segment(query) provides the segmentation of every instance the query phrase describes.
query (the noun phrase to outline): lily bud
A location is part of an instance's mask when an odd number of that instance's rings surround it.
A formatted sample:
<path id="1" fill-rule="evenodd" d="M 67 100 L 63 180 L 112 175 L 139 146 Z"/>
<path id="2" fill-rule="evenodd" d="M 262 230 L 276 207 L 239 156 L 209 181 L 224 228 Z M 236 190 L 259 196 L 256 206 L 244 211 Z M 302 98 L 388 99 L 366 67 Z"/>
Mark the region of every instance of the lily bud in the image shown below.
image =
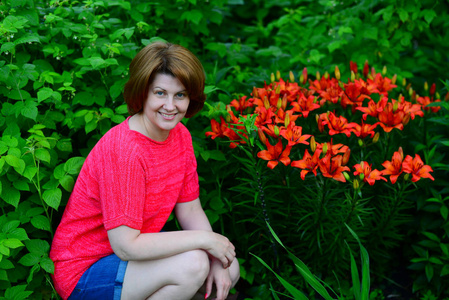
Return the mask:
<path id="1" fill-rule="evenodd" d="M 319 80 L 321 79 L 321 76 L 319 71 L 317 71 L 316 74 L 316 79 Z"/>
<path id="2" fill-rule="evenodd" d="M 355 75 L 354 71 L 351 71 L 351 81 L 354 82 L 356 78 Z"/>
<path id="3" fill-rule="evenodd" d="M 363 72 L 363 76 L 366 78 L 368 75 L 369 71 L 369 67 L 368 60 L 366 60 L 364 65 Z"/>
<path id="4" fill-rule="evenodd" d="M 335 66 L 335 78 L 338 80 L 340 80 L 341 76 L 340 71 L 338 67 L 339 66 Z"/>
<path id="5" fill-rule="evenodd" d="M 444 100 L 447 101 L 449 101 L 449 91 L 445 96 Z"/>
<path id="6" fill-rule="evenodd" d="M 272 72 L 270 77 L 272 78 L 270 78 L 272 83 L 275 82 L 275 77 L 274 72 L 273 74 Z"/>
<path id="7" fill-rule="evenodd" d="M 276 125 L 274 127 L 274 133 L 276 137 L 278 137 L 280 133 L 279 127 Z"/>
<path id="8" fill-rule="evenodd" d="M 406 114 L 403 119 L 402 122 L 402 123 L 404 126 L 408 124 L 410 120 L 410 114 Z"/>
<path id="9" fill-rule="evenodd" d="M 392 84 L 395 84 L 397 80 L 397 74 L 394 74 L 391 80 Z"/>
<path id="10" fill-rule="evenodd" d="M 263 102 L 265 109 L 268 109 L 266 110 L 270 109 L 270 104 L 268 100 L 267 96 L 264 96 Z"/>
<path id="11" fill-rule="evenodd" d="M 286 113 L 284 121 L 285 127 L 289 127 L 288 126 L 290 123 L 290 115 L 287 113 Z"/>
<path id="12" fill-rule="evenodd" d="M 287 94 L 284 94 L 283 98 L 282 99 L 282 104 L 281 108 L 284 110 L 285 110 L 287 106 L 288 100 Z"/>
<path id="13" fill-rule="evenodd" d="M 406 173 L 408 174 L 405 174 L 404 179 L 406 181 L 408 181 L 410 174 Z"/>
<path id="14" fill-rule="evenodd" d="M 382 75 L 385 76 L 387 72 L 387 68 L 385 65 L 382 70 Z"/>
<path id="15" fill-rule="evenodd" d="M 328 143 L 323 143 L 322 147 L 322 151 L 323 155 L 326 155 L 328 148 Z"/>
<path id="16" fill-rule="evenodd" d="M 411 86 L 408 90 L 410 98 L 413 94 L 413 89 Z"/>
<path id="17" fill-rule="evenodd" d="M 282 100 L 283 99 L 279 98 L 276 105 L 277 109 L 280 109 L 282 106 Z"/>
<path id="18" fill-rule="evenodd" d="M 318 118 L 317 122 L 319 131 L 322 133 L 324 130 L 324 126 L 321 119 L 322 118 Z"/>
<path id="19" fill-rule="evenodd" d="M 360 186 L 359 183 L 360 182 L 356 179 L 354 179 L 353 184 L 353 188 L 356 190 L 358 190 Z"/>
<path id="20" fill-rule="evenodd" d="M 436 89 L 436 85 L 434 82 L 431 86 L 429 93 L 431 96 L 435 94 Z"/>
<path id="21" fill-rule="evenodd" d="M 317 146 L 316 143 L 314 136 L 312 136 L 310 140 L 310 147 L 312 152 L 315 152 Z"/>
<path id="22" fill-rule="evenodd" d="M 374 78 L 370 72 L 367 77 L 368 79 L 373 80 L 374 80 Z"/>
<path id="23" fill-rule="evenodd" d="M 362 180 L 363 181 L 365 176 L 364 173 L 360 173 L 359 176 L 360 180 Z M 363 169 L 363 162 L 361 164 Z"/>
<path id="24" fill-rule="evenodd" d="M 380 137 L 380 133 L 378 132 L 374 135 L 373 139 L 373 143 L 377 143 Z"/>
<path id="25" fill-rule="evenodd" d="M 393 112 L 396 112 L 398 108 L 398 104 L 399 106 L 398 101 L 395 101 L 393 104 Z"/>
<path id="26" fill-rule="evenodd" d="M 258 128 L 258 135 L 262 143 L 265 145 L 267 140 L 265 135 L 262 129 L 260 128 Z"/>
<path id="27" fill-rule="evenodd" d="M 278 94 L 280 94 L 281 90 L 281 86 L 279 83 L 276 87 L 275 93 Z"/>
<path id="28" fill-rule="evenodd" d="M 403 86 L 406 86 L 407 82 L 406 83 L 406 78 L 403 78 L 402 83 Z"/>
<path id="29" fill-rule="evenodd" d="M 404 158 L 404 156 L 402 147 L 399 147 L 398 151 L 401 157 L 401 160 L 405 159 Z"/>
<path id="30" fill-rule="evenodd" d="M 346 180 L 350 181 L 350 177 L 348 173 L 346 172 L 342 172 L 342 173 L 344 176 Z"/>
<path id="31" fill-rule="evenodd" d="M 304 82 L 304 78 L 303 74 L 301 74 L 299 79 L 299 83 L 302 84 Z"/>
<path id="32" fill-rule="evenodd" d="M 440 99 L 440 96 L 439 92 L 436 92 L 435 95 L 436 99 Z"/>
<path id="33" fill-rule="evenodd" d="M 305 67 L 302 72 L 303 77 L 303 81 L 300 82 L 304 85 L 307 81 L 308 77 L 307 67 Z"/>
<path id="34" fill-rule="evenodd" d="M 253 98 L 259 98 L 258 92 L 256 87 L 253 87 L 253 91 L 252 92 Z"/>
<path id="35" fill-rule="evenodd" d="M 343 166 L 347 165 L 348 162 L 350 157 L 350 152 L 351 152 L 349 148 L 344 154 L 343 156 L 341 165 Z"/>
<path id="36" fill-rule="evenodd" d="M 325 80 L 326 79 L 329 79 L 329 74 L 327 70 L 324 75 Z"/>
<path id="37" fill-rule="evenodd" d="M 290 70 L 289 75 L 290 82 L 295 82 L 295 77 L 293 72 L 291 71 Z"/>
<path id="38" fill-rule="evenodd" d="M 280 72 L 278 69 L 276 72 L 276 78 L 278 81 L 281 77 Z"/>
<path id="39" fill-rule="evenodd" d="M 427 80 L 424 84 L 424 90 L 427 91 L 428 91 L 429 87 Z"/>
<path id="40" fill-rule="evenodd" d="M 362 147 L 364 143 L 362 139 L 358 139 L 358 144 L 361 148 Z"/>

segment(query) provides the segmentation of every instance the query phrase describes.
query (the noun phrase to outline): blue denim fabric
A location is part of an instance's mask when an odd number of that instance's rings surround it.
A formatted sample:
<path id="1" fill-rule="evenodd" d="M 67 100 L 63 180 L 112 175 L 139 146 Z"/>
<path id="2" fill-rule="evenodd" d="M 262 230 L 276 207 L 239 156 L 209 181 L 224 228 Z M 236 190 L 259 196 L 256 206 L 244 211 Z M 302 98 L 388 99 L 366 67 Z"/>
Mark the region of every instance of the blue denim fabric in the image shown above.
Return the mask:
<path id="1" fill-rule="evenodd" d="M 123 261 L 114 254 L 113 254 L 99 260 L 94 264 L 83 274 L 74 290 L 68 300 L 98 300 L 102 299 L 109 300 L 120 300 L 121 296 L 122 286 L 125 273 L 128 262 Z"/>

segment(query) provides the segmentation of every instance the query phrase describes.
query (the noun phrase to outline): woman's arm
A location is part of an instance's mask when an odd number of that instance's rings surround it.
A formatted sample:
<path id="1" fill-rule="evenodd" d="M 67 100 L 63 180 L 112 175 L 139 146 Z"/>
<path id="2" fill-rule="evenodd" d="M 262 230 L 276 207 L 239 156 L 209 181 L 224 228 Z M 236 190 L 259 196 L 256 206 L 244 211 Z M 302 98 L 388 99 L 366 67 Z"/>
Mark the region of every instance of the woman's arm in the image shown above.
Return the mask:
<path id="1" fill-rule="evenodd" d="M 213 256 L 220 260 L 225 267 L 229 266 L 232 262 L 235 256 L 235 251 L 234 247 L 227 238 L 218 234 L 212 232 L 208 220 L 201 207 L 199 198 L 191 202 L 176 204 L 175 212 L 181 225 L 185 230 L 181 231 L 153 233 L 140 233 L 140 231 L 126 226 L 121 226 L 108 231 L 108 237 L 112 248 L 115 254 L 123 260 L 153 260 L 162 258 L 197 249 L 203 249 Z M 198 211 L 198 206 L 201 211 Z"/>

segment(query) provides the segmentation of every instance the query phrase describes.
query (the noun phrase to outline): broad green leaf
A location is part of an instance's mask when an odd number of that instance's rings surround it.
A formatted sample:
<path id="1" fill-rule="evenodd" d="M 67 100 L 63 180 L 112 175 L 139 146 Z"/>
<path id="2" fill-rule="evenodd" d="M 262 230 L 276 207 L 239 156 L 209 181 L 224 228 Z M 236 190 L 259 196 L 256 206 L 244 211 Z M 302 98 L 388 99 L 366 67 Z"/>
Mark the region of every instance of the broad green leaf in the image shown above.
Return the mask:
<path id="1" fill-rule="evenodd" d="M 38 239 L 34 239 L 26 241 L 25 242 L 26 247 L 30 253 L 33 253 L 39 255 L 37 256 L 42 256 L 47 255 L 48 251 L 50 250 L 50 246 L 48 242 L 44 240 Z"/>
<path id="2" fill-rule="evenodd" d="M 23 241 L 23 240 L 27 240 L 29 239 L 27 234 L 25 230 L 26 229 L 21 228 L 17 228 L 15 229 L 10 231 L 8 235 L 8 237 L 17 239 Z"/>
<path id="3" fill-rule="evenodd" d="M 43 199 L 47 205 L 48 205 L 56 210 L 59 208 L 60 203 L 62 196 L 62 191 L 58 188 L 54 188 L 56 189 L 46 190 L 43 194 Z"/>
<path id="4" fill-rule="evenodd" d="M 6 299 L 23 300 L 29 299 L 29 296 L 34 293 L 31 291 L 26 291 L 27 286 L 25 285 L 17 285 L 6 289 L 5 294 L 4 294 Z"/>
<path id="5" fill-rule="evenodd" d="M 31 219 L 31 224 L 36 228 L 41 230 L 45 230 L 51 232 L 51 227 L 48 218 L 42 215 L 37 215 Z"/>
<path id="6" fill-rule="evenodd" d="M 7 203 L 16 207 L 18 206 L 20 199 L 20 191 L 10 186 L 3 186 L 2 189 L 1 198 Z"/>
<path id="7" fill-rule="evenodd" d="M 18 220 L 12 220 L 3 225 L 2 230 L 3 233 L 8 233 L 16 229 L 20 225 L 20 221 Z"/>
<path id="8" fill-rule="evenodd" d="M 41 259 L 40 264 L 42 268 L 43 269 L 47 272 L 51 274 L 55 273 L 54 272 L 54 264 L 52 260 L 47 256 Z"/>
<path id="9" fill-rule="evenodd" d="M 51 156 L 48 150 L 44 148 L 39 148 L 35 150 L 35 154 L 36 158 L 40 160 L 45 162 L 50 163 L 51 157 Z"/>
<path id="10" fill-rule="evenodd" d="M 9 52 L 15 48 L 15 47 L 14 43 L 10 42 L 7 42 L 3 44 L 2 45 L 0 49 L 0 54 L 4 52 Z"/>
<path id="11" fill-rule="evenodd" d="M 83 157 L 72 157 L 74 158 L 70 158 L 64 165 L 64 171 L 69 174 L 73 175 L 77 175 L 80 171 L 85 160 L 85 158 Z"/>
<path id="12" fill-rule="evenodd" d="M 74 178 L 72 176 L 68 175 L 66 175 L 59 181 L 61 185 L 66 191 L 71 192 L 72 192 L 75 182 Z"/>
<path id="13" fill-rule="evenodd" d="M 12 238 L 10 238 L 2 241 L 3 245 L 7 246 L 6 247 L 14 249 L 25 245 L 18 239 Z"/>
<path id="14" fill-rule="evenodd" d="M 31 165 L 27 165 L 22 175 L 26 178 L 30 180 L 31 181 L 37 173 L 38 169 L 37 167 Z"/>
<path id="15" fill-rule="evenodd" d="M 33 253 L 26 253 L 19 261 L 19 263 L 25 266 L 27 266 L 29 267 L 39 263 L 40 259 L 41 258 L 37 255 Z"/>
<path id="16" fill-rule="evenodd" d="M 45 100 L 52 96 L 53 90 L 51 88 L 43 87 L 45 88 L 41 88 L 37 93 L 38 98 L 38 102 L 44 101 Z"/>

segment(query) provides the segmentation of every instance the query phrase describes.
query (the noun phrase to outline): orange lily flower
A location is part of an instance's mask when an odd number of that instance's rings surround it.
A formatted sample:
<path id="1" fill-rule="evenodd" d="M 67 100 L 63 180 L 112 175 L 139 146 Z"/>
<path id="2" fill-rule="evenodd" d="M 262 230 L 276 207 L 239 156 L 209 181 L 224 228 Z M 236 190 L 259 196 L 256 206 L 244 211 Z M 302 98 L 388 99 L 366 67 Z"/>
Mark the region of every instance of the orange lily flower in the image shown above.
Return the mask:
<path id="1" fill-rule="evenodd" d="M 325 156 L 325 157 L 320 160 L 318 164 L 321 172 L 324 177 L 332 178 L 338 181 L 342 182 L 346 182 L 346 180 L 343 174 L 344 171 L 350 171 L 349 167 L 345 166 L 342 166 L 342 156 L 340 155 L 332 157 L 331 156 L 329 152 Z"/>
<path id="2" fill-rule="evenodd" d="M 221 116 L 220 115 L 221 123 L 218 123 L 215 119 L 211 119 L 211 127 L 212 131 L 211 132 L 207 132 L 205 133 L 206 137 L 211 136 L 212 139 L 219 137 L 221 138 L 225 136 L 226 129 L 227 130 L 229 130 L 227 125 L 223 117 Z"/>
<path id="3" fill-rule="evenodd" d="M 283 137 L 288 141 L 288 146 L 293 146 L 300 143 L 308 145 L 307 139 L 308 139 L 312 136 L 310 135 L 302 135 L 302 127 L 300 126 L 296 126 L 294 122 L 292 120 L 289 125 L 285 128 L 281 129 L 280 134 Z"/>
<path id="4" fill-rule="evenodd" d="M 368 106 L 366 107 L 356 107 L 356 109 L 364 113 L 362 117 L 365 121 L 368 115 L 377 118 L 379 113 L 379 112 L 383 111 L 384 108 L 387 103 L 388 99 L 389 98 L 383 97 L 377 104 L 375 101 L 371 100 L 368 102 Z"/>
<path id="5" fill-rule="evenodd" d="M 374 185 L 375 181 L 378 180 L 382 180 L 387 181 L 387 179 L 381 176 L 382 172 L 377 170 L 377 169 L 372 170 L 371 165 L 366 162 L 367 161 L 363 161 L 359 164 L 356 164 L 354 167 L 356 171 L 352 174 L 356 175 L 363 174 L 364 176 L 363 180 L 369 183 L 369 185 Z"/>
<path id="6" fill-rule="evenodd" d="M 402 148 L 399 148 L 399 151 L 395 152 L 394 153 L 391 161 L 386 161 L 381 165 L 386 168 L 385 169 L 381 171 L 382 175 L 390 175 L 390 180 L 393 185 L 397 180 L 398 178 L 402 173 L 403 171 L 403 155 Z"/>
<path id="7" fill-rule="evenodd" d="M 270 169 L 272 169 L 277 166 L 279 162 L 283 162 L 282 163 L 287 166 L 289 165 L 291 161 L 289 157 L 291 149 L 291 147 L 287 145 L 285 149 L 283 150 L 282 140 L 280 139 L 279 139 L 276 145 L 272 146 L 269 142 L 269 141 L 266 142 L 267 150 L 263 150 L 258 153 L 257 156 L 262 159 L 264 160 L 268 160 L 269 161 L 267 165 Z"/>
<path id="8" fill-rule="evenodd" d="M 273 121 L 273 117 L 275 117 L 275 115 L 271 109 L 269 109 L 267 110 L 264 106 L 260 106 L 256 108 L 254 112 L 254 113 L 259 115 L 256 117 L 255 124 L 258 127 L 260 127 L 266 124 L 271 124 Z"/>
<path id="9" fill-rule="evenodd" d="M 348 137 L 350 137 L 353 125 L 352 124 L 354 123 L 348 123 L 347 119 L 346 118 L 342 116 L 338 116 L 338 117 L 332 112 L 330 112 L 326 120 L 323 121 L 323 125 L 328 125 L 329 131 L 329 135 L 334 135 L 338 134 L 343 133 Z"/>
<path id="10" fill-rule="evenodd" d="M 230 106 L 234 107 L 234 108 L 242 114 L 245 109 L 253 106 L 253 102 L 254 100 L 255 99 L 251 98 L 247 100 L 247 96 L 243 96 L 237 100 L 235 98 L 232 102 L 231 100 Z"/>
<path id="11" fill-rule="evenodd" d="M 439 111 L 441 107 L 425 107 L 429 104 L 435 102 L 440 102 L 442 101 L 438 99 L 438 100 L 433 101 L 432 102 L 433 98 L 431 99 L 427 96 L 423 97 L 419 97 L 417 98 L 417 102 L 421 105 L 424 110 L 430 110 L 435 113 Z"/>
<path id="12" fill-rule="evenodd" d="M 413 174 L 412 175 L 412 182 L 416 182 L 422 178 L 428 178 L 432 180 L 434 180 L 434 179 L 429 173 L 429 172 L 433 172 L 432 168 L 428 165 L 425 165 L 418 154 L 415 154 L 415 157 L 413 158 L 409 155 L 407 155 L 403 162 L 403 169 L 405 173 Z"/>
<path id="13" fill-rule="evenodd" d="M 313 156 L 310 155 L 307 149 L 306 149 L 304 154 L 303 159 L 296 161 L 291 162 L 291 166 L 294 167 L 302 169 L 301 173 L 300 174 L 302 180 L 304 180 L 306 175 L 310 172 L 312 172 L 316 177 L 317 175 L 317 171 L 319 159 L 321 152 L 320 150 L 316 150 L 313 155 Z"/>
<path id="14" fill-rule="evenodd" d="M 382 112 L 379 112 L 378 116 L 379 122 L 380 120 L 380 125 L 384 130 L 385 132 L 389 132 L 395 128 L 402 130 L 404 129 L 403 121 L 406 115 L 403 111 L 398 110 L 394 111 L 393 105 L 394 104 L 389 102 L 384 108 Z"/>
<path id="15" fill-rule="evenodd" d="M 373 92 L 376 92 L 385 96 L 388 96 L 388 92 L 394 88 L 398 86 L 392 83 L 391 79 L 390 79 L 386 77 L 382 77 L 382 73 L 377 73 L 374 79 L 375 80 L 367 79 L 367 80 L 369 84 L 370 88 L 373 88 Z"/>
<path id="16" fill-rule="evenodd" d="M 362 139 L 363 139 L 370 135 L 371 137 L 372 138 L 373 138 L 375 134 L 374 130 L 379 124 L 379 122 L 376 123 L 372 125 L 370 124 L 365 124 L 362 119 L 362 124 L 360 125 L 356 123 L 351 123 L 352 125 L 352 132 L 358 137 Z"/>
<path id="17" fill-rule="evenodd" d="M 343 144 L 337 144 L 333 145 L 333 141 L 331 139 L 331 142 L 323 143 L 316 143 L 317 145 L 317 150 L 319 149 L 321 152 L 323 149 L 323 145 L 326 144 L 327 144 L 327 150 L 326 154 L 329 154 L 329 152 L 331 156 L 334 156 L 338 154 L 339 153 L 344 153 L 348 151 L 349 149 L 349 147 Z"/>
<path id="18" fill-rule="evenodd" d="M 320 105 L 314 102 L 316 98 L 312 95 L 310 95 L 306 98 L 304 94 L 302 93 L 301 92 L 297 99 L 298 100 L 291 103 L 295 112 L 297 112 L 302 113 L 303 117 L 307 118 L 310 112 L 319 108 L 320 108 Z"/>
<path id="19" fill-rule="evenodd" d="M 349 82 L 348 84 L 344 84 L 344 88 L 341 101 L 341 104 L 345 109 L 347 105 L 351 105 L 360 106 L 363 104 L 364 99 L 370 99 L 369 95 L 364 94 L 362 90 L 362 85 L 358 84 L 354 82 Z"/>
<path id="20" fill-rule="evenodd" d="M 297 118 L 298 120 L 299 115 L 293 115 L 294 111 L 293 110 L 289 110 L 285 112 L 284 111 L 282 108 L 280 108 L 275 116 L 275 123 L 284 123 L 286 115 L 288 114 L 290 119 L 290 122 L 295 122 Z"/>
<path id="21" fill-rule="evenodd" d="M 334 77 L 332 82 L 331 80 L 332 84 L 324 91 L 320 91 L 320 96 L 324 99 L 320 101 L 321 106 L 322 105 L 327 101 L 334 103 L 338 103 L 339 99 L 343 95 L 343 91 L 339 85 L 337 80 Z"/>

